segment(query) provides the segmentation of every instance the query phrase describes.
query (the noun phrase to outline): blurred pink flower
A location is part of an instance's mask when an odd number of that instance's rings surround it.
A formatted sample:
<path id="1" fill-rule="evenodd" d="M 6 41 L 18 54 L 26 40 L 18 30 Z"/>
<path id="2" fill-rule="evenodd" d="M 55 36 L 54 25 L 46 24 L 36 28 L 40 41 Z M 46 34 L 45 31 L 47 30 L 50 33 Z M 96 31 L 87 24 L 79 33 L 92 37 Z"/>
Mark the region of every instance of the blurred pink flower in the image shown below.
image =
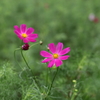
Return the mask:
<path id="1" fill-rule="evenodd" d="M 95 23 L 99 22 L 99 20 L 92 12 L 89 16 L 89 20 L 95 22 Z"/>
<path id="2" fill-rule="evenodd" d="M 22 24 L 21 23 L 20 28 L 16 25 L 14 27 L 15 30 L 14 31 L 18 37 L 22 40 L 23 40 L 24 43 L 32 42 L 36 42 L 35 38 L 38 38 L 38 34 L 32 34 L 34 31 L 34 29 L 30 27 L 31 28 L 27 28 L 26 24 Z"/>
<path id="3" fill-rule="evenodd" d="M 62 60 L 65 60 L 69 58 L 71 56 L 67 55 L 64 55 L 70 51 L 70 47 L 68 47 L 64 49 L 63 48 L 63 43 L 61 43 L 59 42 L 56 46 L 54 43 L 50 43 L 48 46 L 51 53 L 50 53 L 46 51 L 41 51 L 40 54 L 41 56 L 46 57 L 42 62 L 43 63 L 49 62 L 48 67 L 51 67 L 55 65 L 57 67 L 63 64 Z M 63 49 L 63 50 L 62 51 L 62 49 Z M 65 56 L 62 56 L 63 55 Z"/>
<path id="4" fill-rule="evenodd" d="M 89 16 L 89 20 L 92 21 L 95 19 L 95 16 L 92 12 Z"/>

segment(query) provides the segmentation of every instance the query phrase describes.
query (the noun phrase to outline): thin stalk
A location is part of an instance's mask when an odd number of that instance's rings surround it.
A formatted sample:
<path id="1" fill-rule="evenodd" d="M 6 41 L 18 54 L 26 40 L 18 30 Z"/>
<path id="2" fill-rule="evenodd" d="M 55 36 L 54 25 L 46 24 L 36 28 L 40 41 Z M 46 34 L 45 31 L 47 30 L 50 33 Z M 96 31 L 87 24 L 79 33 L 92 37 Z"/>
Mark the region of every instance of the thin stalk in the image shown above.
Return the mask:
<path id="1" fill-rule="evenodd" d="M 71 98 L 71 100 L 74 100 L 75 96 L 76 96 L 74 92 Z"/>
<path id="2" fill-rule="evenodd" d="M 46 80 L 46 88 L 48 84 L 48 69 L 47 67 L 47 71 Z"/>
<path id="3" fill-rule="evenodd" d="M 14 50 L 14 58 L 19 67 L 22 69 L 16 58 L 16 51 L 20 50 L 20 48 L 16 48 L 18 49 Z"/>
<path id="4" fill-rule="evenodd" d="M 23 54 L 23 53 L 21 48 L 21 53 L 22 57 L 26 64 L 29 70 L 31 70 L 31 69 L 28 64 Z M 33 74 L 33 73 L 32 72 L 32 74 Z"/>
<path id="5" fill-rule="evenodd" d="M 31 72 L 32 75 L 34 75 L 33 72 L 29 66 L 23 54 L 22 50 L 21 48 L 21 53 L 22 57 L 28 68 Z M 40 88 L 37 82 L 35 77 L 32 77 L 34 80 L 39 89 L 40 89 Z"/>
<path id="6" fill-rule="evenodd" d="M 58 72 L 59 67 L 57 67 L 57 69 L 53 78 L 49 89 L 47 95 L 45 99 L 46 100 L 47 96 L 49 95 L 52 88 L 53 84 Z"/>
<path id="7" fill-rule="evenodd" d="M 37 44 L 40 44 L 40 42 L 38 42 L 34 44 L 29 47 L 30 48 Z"/>

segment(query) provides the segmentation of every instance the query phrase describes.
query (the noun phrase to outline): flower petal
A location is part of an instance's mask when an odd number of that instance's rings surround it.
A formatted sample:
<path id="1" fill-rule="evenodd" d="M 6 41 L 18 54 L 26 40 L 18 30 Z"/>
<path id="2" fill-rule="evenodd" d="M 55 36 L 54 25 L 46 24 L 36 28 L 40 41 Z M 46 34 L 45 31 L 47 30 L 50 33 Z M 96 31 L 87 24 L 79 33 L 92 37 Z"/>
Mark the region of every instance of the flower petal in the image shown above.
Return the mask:
<path id="1" fill-rule="evenodd" d="M 28 28 L 28 31 L 27 29 L 26 34 L 30 34 L 35 31 L 34 30 L 33 28 L 32 28 Z"/>
<path id="2" fill-rule="evenodd" d="M 48 46 L 51 52 L 54 53 L 56 52 L 56 48 L 54 43 L 50 43 L 49 45 L 48 43 Z"/>
<path id="3" fill-rule="evenodd" d="M 69 58 L 71 56 L 67 55 L 66 56 L 62 56 L 58 57 L 62 60 L 65 60 Z"/>
<path id="4" fill-rule="evenodd" d="M 38 38 L 38 34 L 29 34 L 29 37 L 36 38 Z"/>
<path id="5" fill-rule="evenodd" d="M 19 35 L 21 34 L 16 30 L 14 30 L 14 34 L 15 32 L 18 36 Z"/>
<path id="6" fill-rule="evenodd" d="M 24 38 L 20 35 L 16 35 L 22 40 Z"/>
<path id="7" fill-rule="evenodd" d="M 56 60 L 53 60 L 49 62 L 48 67 L 52 67 L 54 65 L 55 61 Z"/>
<path id="8" fill-rule="evenodd" d="M 59 53 L 63 48 L 63 43 L 61 43 L 59 42 L 56 47 L 56 52 Z"/>
<path id="9" fill-rule="evenodd" d="M 14 28 L 17 32 L 21 33 L 20 28 L 16 25 L 15 24 Z"/>
<path id="10" fill-rule="evenodd" d="M 24 43 L 28 43 L 30 41 L 26 38 L 24 38 L 23 41 Z"/>
<path id="11" fill-rule="evenodd" d="M 59 59 L 55 59 L 55 63 L 56 67 L 57 67 L 63 64 L 63 62 Z"/>
<path id="12" fill-rule="evenodd" d="M 45 63 L 53 59 L 51 58 L 47 58 L 43 60 L 42 63 Z"/>
<path id="13" fill-rule="evenodd" d="M 52 57 L 52 54 L 51 54 L 46 51 L 41 51 L 40 54 L 41 56 L 46 57 Z"/>
<path id="14" fill-rule="evenodd" d="M 27 29 L 27 28 L 26 24 L 21 24 L 20 27 L 22 33 L 25 33 Z"/>
<path id="15" fill-rule="evenodd" d="M 69 52 L 70 51 L 70 47 L 63 49 L 59 54 L 59 55 L 63 55 Z"/>
<path id="16" fill-rule="evenodd" d="M 27 40 L 31 42 L 35 42 L 37 41 L 33 39 L 35 38 L 30 37 L 27 37 Z"/>

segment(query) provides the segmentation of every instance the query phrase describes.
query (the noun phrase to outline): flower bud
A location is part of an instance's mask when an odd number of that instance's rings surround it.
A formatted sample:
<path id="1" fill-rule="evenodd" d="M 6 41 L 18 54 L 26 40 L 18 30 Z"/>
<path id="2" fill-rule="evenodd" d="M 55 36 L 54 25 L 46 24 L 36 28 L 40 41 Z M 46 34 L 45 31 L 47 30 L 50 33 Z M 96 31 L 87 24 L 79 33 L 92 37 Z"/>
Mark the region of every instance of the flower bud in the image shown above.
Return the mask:
<path id="1" fill-rule="evenodd" d="M 29 48 L 29 44 L 27 43 L 23 45 L 22 46 L 22 50 L 28 50 Z"/>
<path id="2" fill-rule="evenodd" d="M 40 45 L 44 44 L 42 43 L 44 42 L 40 41 Z"/>

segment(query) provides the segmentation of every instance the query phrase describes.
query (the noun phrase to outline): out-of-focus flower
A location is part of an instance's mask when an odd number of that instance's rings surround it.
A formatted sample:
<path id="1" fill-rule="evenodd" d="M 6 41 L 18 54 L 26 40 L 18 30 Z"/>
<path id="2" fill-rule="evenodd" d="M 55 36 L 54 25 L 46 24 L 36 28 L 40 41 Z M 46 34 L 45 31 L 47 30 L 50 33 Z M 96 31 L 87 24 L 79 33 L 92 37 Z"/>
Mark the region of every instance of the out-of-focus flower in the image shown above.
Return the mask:
<path id="1" fill-rule="evenodd" d="M 29 48 L 29 44 L 27 43 L 23 45 L 22 46 L 22 50 L 28 50 Z"/>
<path id="2" fill-rule="evenodd" d="M 20 28 L 16 25 L 14 27 L 15 30 L 14 31 L 18 37 L 22 40 L 23 40 L 24 43 L 32 42 L 36 42 L 36 40 L 34 39 L 38 38 L 38 34 L 32 34 L 34 31 L 34 29 L 30 27 L 31 28 L 27 28 L 26 24 L 22 24 L 21 23 Z"/>
<path id="3" fill-rule="evenodd" d="M 95 16 L 92 12 L 89 16 L 89 20 L 92 21 L 95 19 Z"/>
<path id="4" fill-rule="evenodd" d="M 54 43 L 50 43 L 48 46 L 51 53 L 50 53 L 46 51 L 41 51 L 40 54 L 41 56 L 46 57 L 42 62 L 43 63 L 49 62 L 48 67 L 51 67 L 55 65 L 57 67 L 63 64 L 62 60 L 65 60 L 69 58 L 71 56 L 67 55 L 64 54 L 66 54 L 70 51 L 70 47 L 68 47 L 64 49 L 63 48 L 63 43 L 61 43 L 59 42 L 56 46 Z M 63 49 L 63 50 L 62 51 L 62 49 Z M 63 55 L 64 55 L 64 56 L 63 57 Z"/>
<path id="5" fill-rule="evenodd" d="M 93 21 L 96 23 L 100 22 L 99 21 L 98 17 L 97 19 L 96 17 Z"/>
<path id="6" fill-rule="evenodd" d="M 99 20 L 92 12 L 89 16 L 89 20 L 95 22 L 96 24 Z"/>

